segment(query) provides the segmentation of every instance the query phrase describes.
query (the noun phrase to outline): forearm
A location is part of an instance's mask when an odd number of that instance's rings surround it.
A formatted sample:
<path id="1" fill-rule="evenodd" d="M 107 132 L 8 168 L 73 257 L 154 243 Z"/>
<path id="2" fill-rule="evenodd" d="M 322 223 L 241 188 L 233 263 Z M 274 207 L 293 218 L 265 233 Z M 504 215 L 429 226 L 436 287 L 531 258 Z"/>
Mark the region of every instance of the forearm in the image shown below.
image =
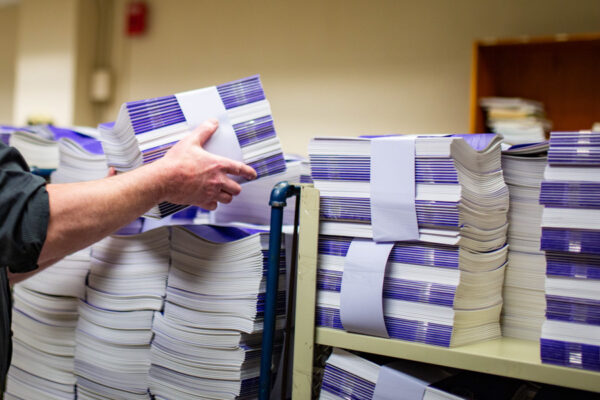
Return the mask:
<path id="1" fill-rule="evenodd" d="M 160 169 L 150 165 L 120 175 L 95 181 L 65 184 L 51 184 L 47 186 L 50 206 L 50 217 L 46 239 L 37 263 L 43 267 L 75 251 L 88 246 L 101 239 L 134 220 L 160 201 L 164 195 Z"/>

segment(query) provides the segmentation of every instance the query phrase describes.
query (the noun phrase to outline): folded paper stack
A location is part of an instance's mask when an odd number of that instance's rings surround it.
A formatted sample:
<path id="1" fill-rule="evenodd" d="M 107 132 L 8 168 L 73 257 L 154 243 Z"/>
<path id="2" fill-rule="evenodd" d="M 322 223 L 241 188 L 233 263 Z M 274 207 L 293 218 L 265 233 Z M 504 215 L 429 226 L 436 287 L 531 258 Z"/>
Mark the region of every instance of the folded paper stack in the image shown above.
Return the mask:
<path id="1" fill-rule="evenodd" d="M 285 171 L 285 163 L 279 140 L 276 135 L 269 103 L 265 96 L 259 76 L 253 76 L 217 86 L 204 88 L 162 97 L 124 103 L 115 122 L 100 125 L 104 150 L 109 164 L 119 171 L 125 171 L 133 169 L 162 157 L 172 146 L 205 120 L 211 118 L 219 120 L 219 127 L 217 131 L 204 146 L 207 151 L 246 163 L 255 169 L 259 178 Z M 180 210 L 186 206 L 163 203 L 154 208 L 147 215 L 155 217 L 164 217 Z"/>
<path id="2" fill-rule="evenodd" d="M 545 251 L 547 264 L 545 289 L 547 306 L 546 317 L 542 330 L 541 345 L 542 362 L 578 368 L 600 371 L 600 132 L 583 131 L 579 132 L 552 132 L 547 167 L 541 189 L 540 202 L 543 206 L 541 249 Z"/>
<path id="3" fill-rule="evenodd" d="M 222 399 L 255 398 L 258 393 L 262 331 L 262 321 L 264 310 L 265 275 L 267 263 L 268 231 L 245 228 L 196 225 L 172 227 L 171 250 L 172 265 L 169 274 L 164 313 L 156 313 L 152 328 L 154 337 L 151 348 L 151 366 L 149 374 L 150 391 L 158 399 L 194 399 L 203 398 Z M 285 262 L 281 263 L 280 271 L 282 279 L 278 296 L 278 329 L 282 330 L 285 299 Z M 274 352 L 280 351 L 280 340 Z"/>
<path id="4" fill-rule="evenodd" d="M 441 367 L 407 361 L 397 361 L 388 365 L 381 365 L 335 347 L 326 364 L 319 399 L 324 400 L 337 400 L 346 399 L 363 400 L 401 398 L 406 399 L 440 400 L 444 399 L 455 400 L 462 398 L 435 386 L 453 376 L 454 372 Z"/>
<path id="5" fill-rule="evenodd" d="M 84 296 L 85 281 L 89 268 L 90 252 L 89 248 L 71 255 L 22 282 L 15 285 L 13 292 L 14 300 L 12 316 L 13 346 L 13 355 L 8 375 L 5 399 L 75 399 L 75 377 L 74 370 L 75 332 L 78 316 L 78 299 Z"/>
<path id="6" fill-rule="evenodd" d="M 76 336 L 75 369 L 77 376 L 78 399 L 148 399 L 148 373 L 150 366 L 150 344 L 152 337 L 151 327 L 154 312 L 162 309 L 169 266 L 169 228 L 163 227 L 143 233 L 111 236 L 95 244 L 92 248 L 92 258 L 85 299 L 80 302 Z"/>
<path id="7" fill-rule="evenodd" d="M 501 170 L 500 138 L 492 134 L 476 135 L 422 136 L 414 138 L 318 138 L 312 140 L 309 150 L 313 182 L 321 192 L 321 235 L 319 239 L 317 315 L 317 325 L 361 333 L 444 346 L 455 346 L 500 336 L 499 316 L 502 305 L 501 293 L 507 254 L 506 237 L 507 225 L 508 193 Z M 406 155 L 391 154 L 382 158 L 414 159 L 414 169 L 408 172 L 401 166 L 388 166 L 389 179 L 380 179 L 374 171 L 381 163 L 376 143 L 380 139 L 386 148 L 394 145 L 388 140 L 413 140 L 414 148 Z M 402 204 L 413 207 L 412 237 L 395 239 L 395 231 L 402 231 L 410 216 L 405 215 L 389 224 Z M 360 316 L 357 300 L 371 298 L 380 315 L 372 326 L 379 325 L 375 330 L 367 326 L 372 322 L 353 322 L 369 319 L 376 311 L 366 311 Z M 381 241 L 378 225 L 386 227 L 388 231 Z M 393 191 L 408 188 L 413 190 L 413 195 Z M 397 181 L 395 175 L 407 175 L 407 181 Z"/>
<path id="8" fill-rule="evenodd" d="M 65 183 L 87 181 L 105 178 L 108 174 L 108 168 L 106 158 L 99 140 L 89 137 L 74 138 L 64 137 L 58 141 L 59 159 L 59 163 L 56 171 L 52 172 L 50 179 L 52 183 Z"/>
<path id="9" fill-rule="evenodd" d="M 543 206 L 539 204 L 540 190 L 547 161 L 548 141 L 534 144 L 516 145 L 504 151 L 502 157 L 503 174 L 510 193 L 509 225 L 508 236 L 509 251 L 503 291 L 502 332 L 505 336 L 538 341 L 541 334 L 541 328 L 545 318 L 545 310 L 546 306 L 544 289 L 546 272 L 546 261 L 544 252 L 540 250 L 541 225 Z"/>
<path id="10" fill-rule="evenodd" d="M 10 135 L 9 144 L 18 149 L 23 156 L 32 171 L 44 174 L 49 174 L 51 170 L 55 170 L 59 164 L 59 156 L 58 141 L 63 138 L 82 143 L 89 141 L 97 134 L 95 130 L 87 127 L 77 128 L 63 128 L 50 125 L 38 125 L 16 130 Z"/>

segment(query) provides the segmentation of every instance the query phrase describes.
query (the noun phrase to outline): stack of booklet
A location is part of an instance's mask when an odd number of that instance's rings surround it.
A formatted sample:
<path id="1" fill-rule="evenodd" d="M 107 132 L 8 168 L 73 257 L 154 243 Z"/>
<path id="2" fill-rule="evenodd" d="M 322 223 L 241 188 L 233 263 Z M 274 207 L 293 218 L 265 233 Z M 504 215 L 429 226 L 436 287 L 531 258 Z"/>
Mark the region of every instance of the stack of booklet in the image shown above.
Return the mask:
<path id="1" fill-rule="evenodd" d="M 505 245 L 507 231 L 508 189 L 504 183 L 501 167 L 500 137 L 492 134 L 471 135 L 420 136 L 415 139 L 414 172 L 415 191 L 414 202 L 416 209 L 420 240 L 435 243 L 465 246 L 475 251 L 489 251 Z M 371 184 L 371 138 L 314 138 L 309 145 L 309 151 L 312 176 L 315 186 L 321 192 L 321 234 L 338 235 L 373 238 L 371 222 L 372 197 L 378 188 Z M 390 171 L 391 174 L 399 174 L 403 171 Z"/>
<path id="2" fill-rule="evenodd" d="M 506 243 L 508 194 L 501 170 L 500 138 L 494 134 L 480 135 L 418 136 L 415 140 L 413 183 L 414 197 L 409 201 L 415 208 L 415 236 L 413 240 L 391 241 L 382 262 L 384 271 L 382 284 L 384 335 L 394 338 L 444 346 L 453 346 L 500 337 L 499 316 L 502 304 L 501 292 L 507 253 Z M 311 143 L 309 149 L 313 182 L 321 192 L 321 235 L 319 239 L 317 325 L 349 330 L 343 320 L 344 298 L 367 296 L 357 287 L 344 291 L 345 271 L 349 263 L 355 265 L 350 249 L 355 245 L 369 252 L 377 246 L 373 241 L 374 196 L 379 196 L 379 188 L 372 180 L 371 138 L 316 138 Z M 383 209 L 383 219 L 392 214 L 406 198 L 402 195 L 389 198 Z M 377 263 L 375 254 L 364 254 L 359 263 L 361 268 L 370 269 Z M 392 225 L 390 230 L 397 230 L 401 226 Z M 396 175 L 403 171 L 389 171 Z"/>
<path id="3" fill-rule="evenodd" d="M 397 361 L 389 365 L 380 365 L 349 352 L 340 349 L 334 348 L 326 363 L 319 399 L 324 400 L 334 400 L 349 399 L 362 400 L 398 398 L 407 399 L 439 400 L 444 399 L 456 400 L 463 399 L 436 386 L 455 375 L 453 371 L 436 366 L 406 361 Z"/>
<path id="4" fill-rule="evenodd" d="M 56 171 L 52 172 L 50 179 L 52 183 L 64 183 L 86 181 L 94 180 L 103 178 L 108 175 L 108 168 L 106 158 L 99 140 L 92 138 L 83 138 L 76 140 L 65 136 L 58 141 L 59 159 L 59 163 Z"/>
<path id="5" fill-rule="evenodd" d="M 547 167 L 541 189 L 540 202 L 543 206 L 541 249 L 546 252 L 546 292 L 547 310 L 541 338 L 541 356 L 543 362 L 573 367 L 600 371 L 600 137 L 600 132 L 583 131 L 579 132 L 552 132 Z"/>
<path id="6" fill-rule="evenodd" d="M 257 75 L 216 86 L 199 89 L 167 96 L 124 103 L 115 122 L 100 125 L 104 149 L 110 166 L 114 166 L 119 172 L 133 169 L 162 157 L 175 143 L 187 135 L 194 128 L 209 118 L 219 119 L 219 127 L 217 131 L 203 147 L 209 152 L 244 162 L 255 169 L 259 178 L 285 171 L 285 163 L 279 140 L 276 135 L 269 103 L 266 99 L 259 76 Z M 180 210 L 185 206 L 164 203 L 154 208 L 147 214 L 156 217 L 164 217 Z"/>
<path id="7" fill-rule="evenodd" d="M 503 135 L 505 143 L 513 145 L 518 144 L 540 142 L 546 140 L 546 134 L 551 130 L 551 123 L 546 118 L 543 104 L 537 101 L 521 98 L 499 97 L 487 97 L 480 99 L 480 105 L 484 111 L 486 127 L 491 131 Z"/>
<path id="8" fill-rule="evenodd" d="M 244 228 L 199 225 L 172 227 L 171 252 L 172 265 L 169 274 L 164 313 L 156 313 L 152 328 L 154 335 L 151 352 L 150 391 L 158 399 L 188 399 L 205 398 L 222 399 L 255 398 L 258 393 L 264 300 L 268 242 L 268 232 Z M 278 329 L 282 329 L 285 292 L 279 291 Z M 284 273 L 279 286 L 283 291 L 285 278 Z M 280 352 L 280 344 L 274 349 L 274 353 Z M 282 263 L 280 273 L 285 270 L 285 263 Z"/>
<path id="9" fill-rule="evenodd" d="M 503 152 L 502 159 L 503 172 L 510 194 L 509 225 L 508 237 L 509 251 L 503 292 L 502 331 L 504 336 L 533 340 L 539 340 L 546 307 L 544 287 L 546 270 L 546 261 L 544 252 L 540 250 L 541 225 L 543 206 L 539 205 L 540 190 L 547 161 L 548 142 L 513 146 Z"/>
<path id="10" fill-rule="evenodd" d="M 10 135 L 9 144 L 18 149 L 23 156 L 29 166 L 34 172 L 39 171 L 43 173 L 57 168 L 59 164 L 59 156 L 58 141 L 64 137 L 76 142 L 88 142 L 95 134 L 94 130 L 86 127 L 81 128 L 62 128 L 49 125 L 41 125 L 39 126 L 31 126 L 26 129 L 16 130 Z"/>
<path id="11" fill-rule="evenodd" d="M 14 286 L 13 294 L 14 298 L 12 317 L 13 345 L 13 356 L 7 380 L 5 399 L 75 399 L 74 355 L 75 351 L 75 331 L 78 315 L 78 299 L 84 297 L 85 280 L 88 272 L 90 256 L 88 248 L 71 255 L 22 282 Z"/>
<path id="12" fill-rule="evenodd" d="M 162 309 L 169 266 L 169 228 L 162 227 L 143 233 L 111 236 L 95 244 L 92 248 L 91 268 L 86 289 L 86 298 L 79 303 L 79 318 L 76 335 L 75 372 L 77 376 L 77 391 L 79 399 L 149 399 L 147 376 L 150 365 L 150 344 L 152 336 L 151 326 L 154 312 Z"/>

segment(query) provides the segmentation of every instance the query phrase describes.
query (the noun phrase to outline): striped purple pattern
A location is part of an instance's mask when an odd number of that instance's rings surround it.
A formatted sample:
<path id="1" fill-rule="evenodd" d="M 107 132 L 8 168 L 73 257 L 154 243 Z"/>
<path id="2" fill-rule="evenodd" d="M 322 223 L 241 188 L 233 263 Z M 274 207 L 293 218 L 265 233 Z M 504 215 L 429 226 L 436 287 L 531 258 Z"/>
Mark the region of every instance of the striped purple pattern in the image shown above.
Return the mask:
<path id="1" fill-rule="evenodd" d="M 371 223 L 371 208 L 370 199 L 366 198 L 335 197 L 321 196 L 320 201 L 320 216 L 321 220 L 358 222 Z M 417 219 L 419 226 L 437 226 L 460 227 L 460 223 L 459 202 L 452 202 L 421 200 L 416 200 L 415 203 L 417 214 Z"/>
<path id="2" fill-rule="evenodd" d="M 455 269 L 459 267 L 459 255 L 460 249 L 458 246 L 454 246 L 435 244 L 430 244 L 423 242 L 397 242 L 391 250 L 388 262 L 406 263 L 437 267 L 453 268 Z M 318 242 L 318 253 L 321 254 L 345 257 L 351 242 L 352 238 L 348 237 L 320 235 Z"/>
<path id="3" fill-rule="evenodd" d="M 452 307 L 454 303 L 454 298 L 456 287 L 451 285 L 447 285 L 435 283 L 394 278 L 386 276 L 384 279 L 383 294 L 383 298 L 388 298 L 405 301 L 417 302 Z M 323 269 L 317 269 L 317 289 L 341 292 L 342 272 Z"/>
<path id="4" fill-rule="evenodd" d="M 177 99 L 173 94 L 169 96 L 160 97 L 143 100 L 128 102 L 126 105 L 131 123 L 134 131 L 136 135 L 179 123 L 186 121 Z"/>
<path id="5" fill-rule="evenodd" d="M 358 181 L 366 182 L 370 182 L 370 156 L 364 156 L 322 155 L 310 155 L 311 175 L 314 180 Z M 415 179 L 417 183 L 432 183 L 445 184 L 458 183 L 458 176 L 452 159 L 424 158 L 418 156 L 415 160 Z"/>
<path id="6" fill-rule="evenodd" d="M 409 320 L 385 316 L 384 318 L 386 327 L 390 338 L 418 342 L 445 347 L 449 347 L 452 335 L 453 327 L 449 325 L 445 325 L 417 320 Z M 319 326 L 342 330 L 344 329 L 341 322 L 339 309 L 317 306 L 316 309 L 316 325 Z"/>
<path id="7" fill-rule="evenodd" d="M 600 371 L 600 346 L 589 345 L 580 343 L 562 341 L 540 338 L 541 350 L 541 358 L 543 363 L 547 363 L 564 366 L 596 371 Z"/>

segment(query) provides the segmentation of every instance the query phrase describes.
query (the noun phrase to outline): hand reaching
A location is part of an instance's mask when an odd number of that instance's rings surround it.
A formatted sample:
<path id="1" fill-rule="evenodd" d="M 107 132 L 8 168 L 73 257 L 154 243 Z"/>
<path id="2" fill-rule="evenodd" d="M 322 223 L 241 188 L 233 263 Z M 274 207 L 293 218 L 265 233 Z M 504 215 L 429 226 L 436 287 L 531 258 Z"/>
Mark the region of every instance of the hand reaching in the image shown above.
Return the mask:
<path id="1" fill-rule="evenodd" d="M 241 176 L 248 180 L 256 179 L 256 172 L 250 167 L 240 162 L 212 154 L 206 151 L 202 147 L 217 129 L 218 123 L 215 119 L 204 122 L 189 135 L 181 140 L 168 151 L 164 157 L 150 164 L 162 178 L 163 192 L 162 200 L 177 204 L 196 205 L 209 210 L 215 210 L 218 202 L 229 203 L 235 195 L 240 194 L 241 186 L 227 175 Z"/>

